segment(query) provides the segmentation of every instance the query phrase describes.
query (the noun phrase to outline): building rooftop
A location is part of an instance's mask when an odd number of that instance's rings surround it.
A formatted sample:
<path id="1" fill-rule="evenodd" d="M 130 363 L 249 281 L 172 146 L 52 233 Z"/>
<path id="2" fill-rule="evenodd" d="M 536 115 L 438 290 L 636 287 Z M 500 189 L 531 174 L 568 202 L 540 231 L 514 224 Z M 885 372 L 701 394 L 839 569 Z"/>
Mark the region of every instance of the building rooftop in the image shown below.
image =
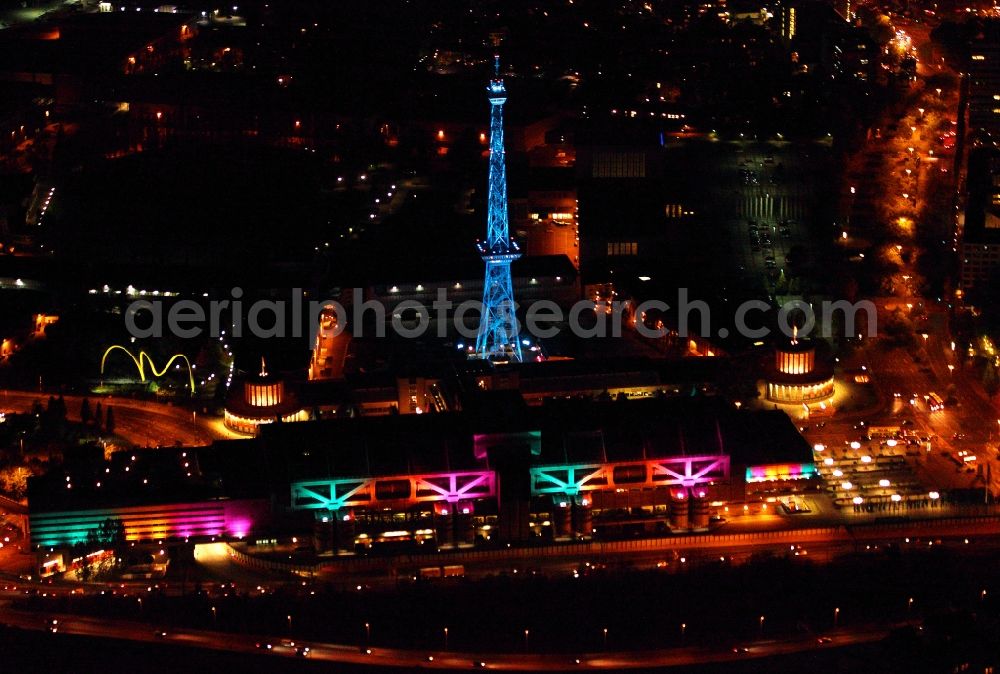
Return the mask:
<path id="1" fill-rule="evenodd" d="M 531 460 L 539 464 L 638 461 L 667 456 L 729 454 L 736 465 L 812 462 L 811 449 L 784 412 L 736 410 L 720 397 L 655 398 L 626 401 L 556 400 L 539 407 L 526 407 L 516 391 L 493 391 L 483 394 L 461 412 L 357 418 L 294 424 L 276 424 L 262 429 L 262 441 L 267 446 L 272 475 L 283 474 L 284 480 L 399 475 L 488 468 L 488 460 L 478 461 L 473 456 L 473 435 L 540 431 L 542 452 Z"/>
<path id="2" fill-rule="evenodd" d="M 970 151 L 968 163 L 968 196 L 966 206 L 963 239 L 964 244 L 1000 244 L 1000 207 L 995 206 L 993 202 L 994 194 L 1000 194 L 1000 188 L 995 183 L 1000 180 L 1000 152 L 991 147 L 980 147 Z"/>
<path id="3" fill-rule="evenodd" d="M 99 76 L 120 72 L 127 56 L 168 35 L 174 35 L 192 16 L 188 14 L 142 12 L 69 13 L 46 21 L 17 26 L 0 32 L 0 73 L 69 73 Z"/>
<path id="4" fill-rule="evenodd" d="M 741 466 L 812 462 L 812 450 L 784 412 L 737 410 L 721 398 L 709 396 L 596 401 L 576 399 L 551 401 L 542 406 L 528 408 L 515 390 L 487 391 L 471 400 L 461 412 L 352 418 L 298 423 L 277 423 L 264 426 L 257 440 L 220 441 L 209 447 L 142 450 L 116 453 L 106 462 L 101 447 L 82 448 L 69 457 L 62 468 L 29 480 L 29 500 L 32 512 L 39 512 L 268 496 L 287 499 L 289 483 L 296 480 L 372 477 L 490 469 L 491 454 L 476 458 L 476 435 L 508 436 L 523 439 L 528 432 L 540 435 L 540 453 L 529 456 L 536 465 L 636 461 L 675 456 L 730 455 L 735 479 L 739 479 Z"/>

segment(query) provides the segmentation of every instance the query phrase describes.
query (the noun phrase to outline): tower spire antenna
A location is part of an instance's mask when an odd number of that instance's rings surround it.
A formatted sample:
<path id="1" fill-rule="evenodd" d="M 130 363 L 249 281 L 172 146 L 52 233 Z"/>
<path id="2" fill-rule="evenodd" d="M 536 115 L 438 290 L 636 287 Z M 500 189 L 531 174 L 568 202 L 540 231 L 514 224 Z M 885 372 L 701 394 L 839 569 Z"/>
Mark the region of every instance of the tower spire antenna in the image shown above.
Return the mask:
<path id="1" fill-rule="evenodd" d="M 522 256 L 518 246 L 509 234 L 506 170 L 502 110 L 507 98 L 505 86 L 500 74 L 500 56 L 494 55 L 494 78 L 489 81 L 487 91 L 491 107 L 490 157 L 489 162 L 487 237 L 476 244 L 486 267 L 483 294 L 481 319 L 477 336 L 475 354 L 477 358 L 520 362 L 522 358 L 510 269 L 510 263 Z"/>

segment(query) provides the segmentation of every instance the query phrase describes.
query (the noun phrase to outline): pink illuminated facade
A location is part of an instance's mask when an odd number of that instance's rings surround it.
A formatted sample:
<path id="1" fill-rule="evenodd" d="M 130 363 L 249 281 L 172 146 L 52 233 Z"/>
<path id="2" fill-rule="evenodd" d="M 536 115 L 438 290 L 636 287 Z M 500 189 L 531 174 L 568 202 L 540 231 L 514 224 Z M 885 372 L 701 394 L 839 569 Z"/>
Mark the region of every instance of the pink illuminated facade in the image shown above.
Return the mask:
<path id="1" fill-rule="evenodd" d="M 87 542 L 88 536 L 95 534 L 107 520 L 117 520 L 123 524 L 127 541 L 139 543 L 154 543 L 172 541 L 238 540 L 250 535 L 270 521 L 270 508 L 266 499 L 248 500 L 215 500 L 187 503 L 161 504 L 56 512 L 30 513 L 31 544 L 40 548 L 66 546 Z"/>
<path id="2" fill-rule="evenodd" d="M 360 507 L 370 507 L 379 508 L 436 502 L 445 504 L 494 497 L 496 493 L 496 474 L 492 471 L 473 471 L 467 472 L 439 473 L 378 478 L 340 479 L 296 482 L 292 484 L 292 504 L 294 509 L 337 511 L 343 508 Z"/>

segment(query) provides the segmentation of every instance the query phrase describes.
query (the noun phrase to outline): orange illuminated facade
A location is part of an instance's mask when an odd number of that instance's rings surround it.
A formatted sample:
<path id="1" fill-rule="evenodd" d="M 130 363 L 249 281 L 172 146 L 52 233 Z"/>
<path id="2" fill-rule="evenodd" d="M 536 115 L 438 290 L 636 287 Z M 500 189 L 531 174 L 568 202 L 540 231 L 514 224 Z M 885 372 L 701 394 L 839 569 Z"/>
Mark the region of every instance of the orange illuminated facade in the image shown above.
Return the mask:
<path id="1" fill-rule="evenodd" d="M 776 353 L 776 367 L 779 372 L 787 374 L 796 375 L 808 374 L 814 370 L 815 366 L 815 352 L 812 348 L 804 351 L 791 351 L 779 349 Z"/>
<path id="2" fill-rule="evenodd" d="M 284 398 L 284 382 L 280 380 L 262 383 L 250 381 L 244 382 L 244 392 L 245 398 L 250 405 L 257 407 L 270 407 L 280 404 Z"/>

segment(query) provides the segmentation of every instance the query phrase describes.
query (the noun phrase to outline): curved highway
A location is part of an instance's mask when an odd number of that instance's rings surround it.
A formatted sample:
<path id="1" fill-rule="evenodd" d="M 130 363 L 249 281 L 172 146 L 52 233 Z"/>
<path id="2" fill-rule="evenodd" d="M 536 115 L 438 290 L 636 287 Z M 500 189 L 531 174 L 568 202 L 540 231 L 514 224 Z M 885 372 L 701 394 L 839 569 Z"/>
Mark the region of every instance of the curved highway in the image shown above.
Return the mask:
<path id="1" fill-rule="evenodd" d="M 867 625 L 830 631 L 820 640 L 816 635 L 798 636 L 783 640 L 759 640 L 724 649 L 694 647 L 628 652 L 589 653 L 576 655 L 560 654 L 505 653 L 501 654 L 465 653 L 436 650 L 409 650 L 313 642 L 294 644 L 283 638 L 184 629 L 162 632 L 148 624 L 124 620 L 56 614 L 44 615 L 0 606 L 0 621 L 8 625 L 31 630 L 47 630 L 55 619 L 58 632 L 86 636 L 172 644 L 238 653 L 260 653 L 262 657 L 295 658 L 299 647 L 308 644 L 310 660 L 369 666 L 441 669 L 468 669 L 472 666 L 501 671 L 558 671 L 581 669 L 612 671 L 638 668 L 687 666 L 776 656 L 879 641 L 889 635 L 890 628 Z"/>
<path id="2" fill-rule="evenodd" d="M 228 431 L 213 419 L 205 419 L 187 409 L 170 404 L 110 396 L 87 396 L 92 406 L 101 401 L 103 408 L 114 407 L 115 430 L 114 434 L 137 446 L 204 446 L 217 439 L 241 437 Z M 0 411 L 14 413 L 29 413 L 37 401 L 45 406 L 50 394 L 8 390 L 1 390 L 0 395 Z M 65 395 L 69 420 L 79 420 L 79 414 L 84 396 Z"/>

